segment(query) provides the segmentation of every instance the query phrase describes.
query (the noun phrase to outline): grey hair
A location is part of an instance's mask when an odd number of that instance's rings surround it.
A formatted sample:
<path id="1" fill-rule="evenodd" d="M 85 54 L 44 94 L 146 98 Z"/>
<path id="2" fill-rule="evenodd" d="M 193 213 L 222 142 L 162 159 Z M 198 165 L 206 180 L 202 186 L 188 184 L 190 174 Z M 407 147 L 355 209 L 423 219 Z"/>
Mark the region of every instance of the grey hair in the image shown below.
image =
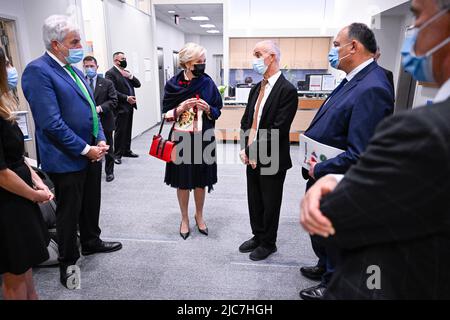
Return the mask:
<path id="1" fill-rule="evenodd" d="M 195 60 L 204 54 L 206 56 L 207 52 L 205 48 L 195 43 L 189 42 L 191 43 L 186 43 L 184 47 L 180 50 L 179 55 L 179 64 L 181 68 L 186 69 L 186 63 L 190 62 Z"/>
<path id="2" fill-rule="evenodd" d="M 441 10 L 446 9 L 450 9 L 450 0 L 436 0 L 436 1 L 438 5 Z"/>
<path id="3" fill-rule="evenodd" d="M 79 27 L 74 23 L 72 18 L 68 16 L 64 15 L 52 15 L 45 20 L 43 27 L 43 39 L 46 49 L 49 50 L 52 48 L 51 45 L 52 41 L 57 41 L 61 43 L 65 38 L 69 32 L 80 32 Z"/>
<path id="4" fill-rule="evenodd" d="M 275 58 L 278 63 L 280 62 L 281 54 L 279 46 L 272 40 L 263 40 L 256 45 L 260 46 L 259 45 L 265 46 L 263 47 L 266 48 L 265 52 L 270 54 L 274 54 L 275 56 Z"/>

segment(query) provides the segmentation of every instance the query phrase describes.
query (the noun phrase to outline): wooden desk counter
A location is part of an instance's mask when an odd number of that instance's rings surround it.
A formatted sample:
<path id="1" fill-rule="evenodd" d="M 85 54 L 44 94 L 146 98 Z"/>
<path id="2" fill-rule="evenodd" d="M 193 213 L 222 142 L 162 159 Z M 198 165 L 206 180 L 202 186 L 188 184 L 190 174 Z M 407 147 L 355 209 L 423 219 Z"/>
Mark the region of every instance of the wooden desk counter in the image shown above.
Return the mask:
<path id="1" fill-rule="evenodd" d="M 241 106 L 226 106 L 222 108 L 222 115 L 216 122 L 216 127 L 215 132 L 217 140 L 234 141 L 239 140 L 240 132 L 240 122 L 244 113 L 245 108 Z M 302 110 L 298 109 L 290 129 L 290 142 L 299 142 L 299 134 L 307 129 L 318 109 L 306 110 Z"/>

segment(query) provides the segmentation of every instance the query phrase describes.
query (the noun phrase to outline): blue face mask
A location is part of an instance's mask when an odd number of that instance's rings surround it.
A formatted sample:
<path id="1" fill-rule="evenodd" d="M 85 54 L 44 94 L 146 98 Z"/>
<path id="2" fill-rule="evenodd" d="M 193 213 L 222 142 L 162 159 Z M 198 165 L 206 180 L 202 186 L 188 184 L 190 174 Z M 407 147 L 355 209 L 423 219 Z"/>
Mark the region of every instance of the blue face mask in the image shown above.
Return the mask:
<path id="1" fill-rule="evenodd" d="M 260 57 L 262 58 L 257 58 L 253 60 L 253 70 L 259 74 L 264 75 L 268 68 L 268 67 L 264 62 L 264 58 Z"/>
<path id="2" fill-rule="evenodd" d="M 16 69 L 17 68 L 11 67 L 7 69 L 7 77 L 8 85 L 11 90 L 16 88 L 18 83 L 18 73 Z"/>
<path id="3" fill-rule="evenodd" d="M 66 62 L 69 64 L 75 64 L 79 62 L 83 59 L 84 55 L 84 51 L 83 48 L 77 48 L 69 49 L 60 43 L 64 48 L 68 49 L 69 53 L 69 56 L 65 56 Z"/>
<path id="4" fill-rule="evenodd" d="M 97 72 L 95 68 L 91 67 L 85 69 L 86 76 L 91 79 L 95 78 L 95 77 L 97 74 Z"/>
<path id="5" fill-rule="evenodd" d="M 402 62 L 404 69 L 414 77 L 417 81 L 434 82 L 432 56 L 436 52 L 450 42 L 450 37 L 444 40 L 422 56 L 416 56 L 415 51 L 415 47 L 418 35 L 425 27 L 443 15 L 447 13 L 448 9 L 437 14 L 425 23 L 419 28 L 415 27 L 409 28 L 407 31 L 403 46 L 401 51 L 402 57 Z"/>
<path id="6" fill-rule="evenodd" d="M 349 54 L 340 59 L 339 57 L 339 47 L 332 47 L 330 50 L 328 57 L 330 64 L 333 68 L 337 69 L 341 60 L 345 59 L 347 57 L 351 55 Z M 340 48 L 342 48 L 352 43 L 353 42 L 350 42 L 341 47 Z"/>

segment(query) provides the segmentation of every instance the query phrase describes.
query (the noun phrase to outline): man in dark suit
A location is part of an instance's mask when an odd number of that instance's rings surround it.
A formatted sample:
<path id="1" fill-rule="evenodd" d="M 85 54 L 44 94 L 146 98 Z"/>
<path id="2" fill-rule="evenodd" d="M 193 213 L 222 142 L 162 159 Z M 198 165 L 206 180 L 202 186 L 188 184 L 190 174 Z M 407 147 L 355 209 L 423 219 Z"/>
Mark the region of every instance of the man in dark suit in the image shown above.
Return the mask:
<path id="1" fill-rule="evenodd" d="M 346 72 L 347 76 L 331 94 L 318 111 L 309 127 L 305 132 L 306 136 L 316 141 L 346 151 L 337 156 L 319 163 L 311 161 L 309 172 L 305 169 L 302 170 L 303 176 L 307 181 L 307 190 L 321 177 L 330 173 L 345 173 L 359 158 L 364 151 L 378 123 L 385 117 L 393 113 L 394 106 L 393 91 L 384 72 L 373 59 L 377 47 L 374 34 L 365 24 L 354 23 L 340 30 L 334 41 L 334 47 L 330 52 L 329 59 L 332 66 Z M 331 278 L 335 265 L 335 250 L 320 245 L 312 237 L 312 246 L 319 260 L 316 266 L 301 268 L 301 273 L 306 277 L 316 280 L 321 279 L 321 283 L 317 286 L 302 290 L 300 294 L 303 299 L 321 299 Z"/>
<path id="2" fill-rule="evenodd" d="M 319 180 L 307 193 L 303 201 L 300 220 L 304 228 L 324 244 L 336 246 L 340 252 L 340 260 L 325 297 L 332 299 L 450 299 L 450 210 L 448 197 L 450 190 L 450 31 L 450 0 L 413 0 L 411 9 L 415 16 L 415 30 L 417 37 L 406 36 L 402 51 L 404 68 L 417 80 L 437 83 L 440 87 L 432 105 L 400 113 L 383 121 L 379 126 L 364 155 L 345 175 L 328 175 Z"/>
<path id="3" fill-rule="evenodd" d="M 113 132 L 115 129 L 115 117 L 114 113 L 117 106 L 117 94 L 113 84 L 110 80 L 100 77 L 97 74 L 98 66 L 96 58 L 92 56 L 86 56 L 83 60 L 83 64 L 86 76 L 86 80 L 89 84 L 91 90 L 93 91 L 96 104 L 96 109 L 101 121 L 107 143 L 110 147 L 105 157 L 105 165 L 106 181 L 110 182 L 114 180 L 114 157 L 113 138 Z"/>
<path id="4" fill-rule="evenodd" d="M 380 66 L 384 71 L 392 88 L 392 93 L 395 100 L 395 91 L 393 74 L 391 71 L 384 68 Z M 377 46 L 377 50 L 374 56 L 374 60 L 377 62 L 381 55 L 381 51 L 379 46 Z"/>
<path id="5" fill-rule="evenodd" d="M 80 62 L 83 57 L 79 28 L 72 24 L 68 16 L 53 15 L 46 19 L 43 28 L 43 37 L 47 51 L 44 55 L 28 64 L 23 74 L 22 83 L 24 94 L 31 108 L 36 128 L 36 135 L 42 169 L 48 173 L 55 186 L 57 205 L 56 214 L 57 218 L 56 225 L 59 250 L 60 280 L 63 285 L 71 289 L 75 289 L 80 276 L 75 265 L 80 256 L 77 240 L 77 230 L 79 225 L 82 254 L 86 255 L 101 252 L 109 252 L 118 250 L 123 246 L 117 242 L 105 242 L 100 239 L 99 216 L 101 196 L 100 191 L 101 160 L 108 149 L 101 124 L 98 120 L 93 97 L 81 71 L 71 65 Z"/>
<path id="6" fill-rule="evenodd" d="M 139 156 L 131 151 L 131 144 L 132 126 L 134 109 L 137 109 L 137 106 L 134 88 L 139 88 L 141 85 L 140 81 L 126 69 L 127 65 L 127 61 L 124 52 L 116 52 L 113 56 L 114 66 L 106 72 L 105 77 L 112 81 L 117 92 L 118 100 L 118 104 L 116 114 L 116 129 L 114 137 L 115 145 L 114 144 L 115 150 L 116 163 L 120 165 L 122 157 L 130 157 L 135 158 Z"/>
<path id="7" fill-rule="evenodd" d="M 251 89 L 246 109 L 241 121 L 241 144 L 242 150 L 240 154 L 241 159 L 247 166 L 247 191 L 251 228 L 254 236 L 239 247 L 239 251 L 243 253 L 251 252 L 249 258 L 255 261 L 264 259 L 277 250 L 276 243 L 277 234 L 284 182 L 287 170 L 292 167 L 290 153 L 289 130 L 297 110 L 298 98 L 296 89 L 281 73 L 279 66 L 280 52 L 278 47 L 273 41 L 264 41 L 256 44 L 253 54 L 255 55 L 254 70 L 262 75 L 265 79 Z M 244 132 L 249 134 L 244 136 Z"/>

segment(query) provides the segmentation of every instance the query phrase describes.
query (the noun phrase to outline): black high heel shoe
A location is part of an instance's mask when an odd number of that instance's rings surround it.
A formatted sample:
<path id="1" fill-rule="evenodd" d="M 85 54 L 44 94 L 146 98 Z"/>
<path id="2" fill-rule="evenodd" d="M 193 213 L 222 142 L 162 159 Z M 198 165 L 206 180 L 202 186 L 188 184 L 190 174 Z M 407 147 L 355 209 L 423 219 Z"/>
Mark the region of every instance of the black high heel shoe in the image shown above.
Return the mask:
<path id="1" fill-rule="evenodd" d="M 200 228 L 198 224 L 196 216 L 195 215 L 195 219 L 197 227 L 199 232 L 207 236 L 208 236 L 208 230 L 207 226 L 205 229 L 200 229 Z M 206 227 L 206 224 L 205 225 Z"/>
<path id="2" fill-rule="evenodd" d="M 189 231 L 186 233 L 182 233 L 181 230 L 182 222 L 180 225 L 180 236 L 185 240 L 189 237 L 190 233 L 190 231 Z"/>

